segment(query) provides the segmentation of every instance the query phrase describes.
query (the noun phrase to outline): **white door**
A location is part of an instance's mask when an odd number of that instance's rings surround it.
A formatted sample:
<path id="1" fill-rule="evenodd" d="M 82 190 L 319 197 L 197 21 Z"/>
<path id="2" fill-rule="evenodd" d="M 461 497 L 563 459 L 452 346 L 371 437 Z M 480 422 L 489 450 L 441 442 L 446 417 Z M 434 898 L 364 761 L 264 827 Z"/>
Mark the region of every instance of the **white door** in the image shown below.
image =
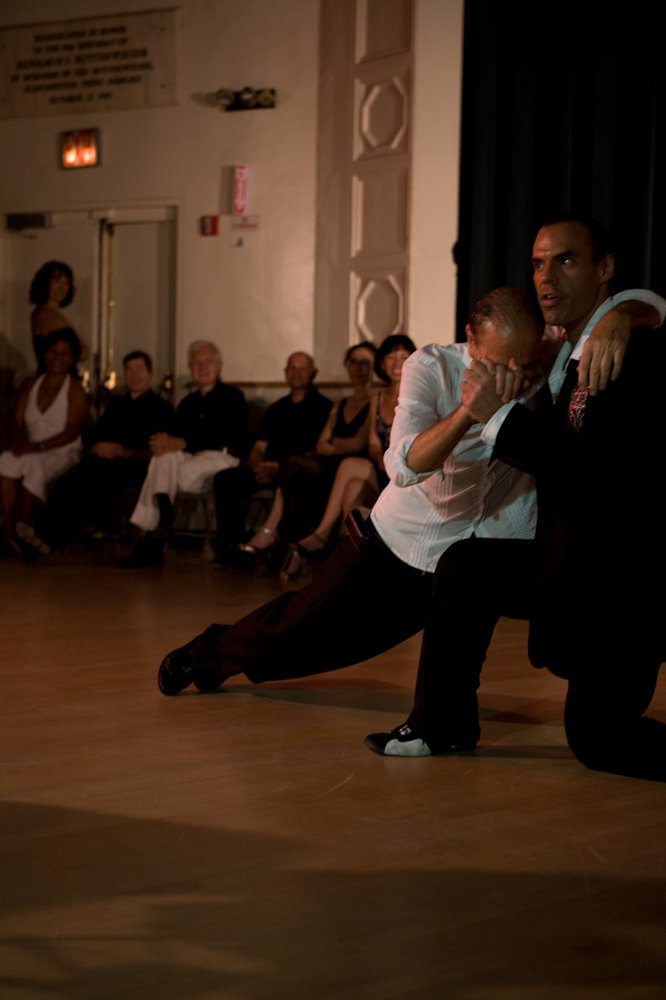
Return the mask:
<path id="1" fill-rule="evenodd" d="M 97 405 L 102 384 L 111 390 L 122 385 L 122 358 L 129 350 L 142 349 L 153 358 L 156 389 L 165 379 L 173 381 L 175 350 L 176 225 L 175 212 L 169 209 L 115 210 L 50 214 L 50 227 L 4 232 L 3 250 L 5 278 L 4 330 L 0 330 L 0 371 L 14 384 L 34 372 L 35 362 L 31 336 L 29 292 L 31 280 L 41 265 L 53 259 L 67 263 L 74 272 L 75 295 L 71 304 L 63 310 L 88 349 L 88 356 L 83 365 L 85 383 Z"/>
<path id="2" fill-rule="evenodd" d="M 155 389 L 167 380 L 173 382 L 175 347 L 176 270 L 175 261 L 175 220 L 168 211 L 157 210 L 138 217 L 136 213 L 115 213 L 102 223 L 101 266 L 100 381 L 111 390 L 122 380 L 122 359 L 126 353 L 135 350 L 145 350 L 153 360 Z"/>

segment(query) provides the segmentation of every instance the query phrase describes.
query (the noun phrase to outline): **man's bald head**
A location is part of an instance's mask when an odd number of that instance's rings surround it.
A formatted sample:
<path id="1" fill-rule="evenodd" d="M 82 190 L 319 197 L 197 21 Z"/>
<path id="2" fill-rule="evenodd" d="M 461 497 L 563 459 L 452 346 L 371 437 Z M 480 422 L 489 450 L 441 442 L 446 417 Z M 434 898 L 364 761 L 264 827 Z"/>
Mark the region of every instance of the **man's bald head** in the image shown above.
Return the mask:
<path id="1" fill-rule="evenodd" d="M 529 295 L 521 289 L 510 287 L 499 287 L 489 292 L 476 302 L 466 329 L 470 353 L 473 358 L 487 357 L 497 364 L 507 365 L 511 358 L 522 367 L 533 361 L 538 355 L 543 333 L 543 320 Z"/>

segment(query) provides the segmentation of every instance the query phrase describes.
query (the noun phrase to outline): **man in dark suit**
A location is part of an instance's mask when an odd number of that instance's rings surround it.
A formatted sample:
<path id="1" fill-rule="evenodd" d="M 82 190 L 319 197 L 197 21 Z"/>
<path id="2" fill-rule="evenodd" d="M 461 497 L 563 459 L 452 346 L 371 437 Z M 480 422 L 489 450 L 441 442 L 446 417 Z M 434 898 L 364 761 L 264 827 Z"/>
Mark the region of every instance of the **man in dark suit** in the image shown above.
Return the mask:
<path id="1" fill-rule="evenodd" d="M 473 417 L 486 425 L 484 436 L 494 444 L 494 456 L 536 475 L 538 502 L 537 534 L 534 542 L 469 538 L 449 548 L 437 567 L 432 607 L 425 630 L 414 707 L 406 723 L 392 732 L 368 737 L 368 747 L 383 755 L 414 756 L 474 747 L 479 737 L 477 691 L 483 659 L 499 616 L 530 618 L 529 654 L 532 663 L 569 679 L 564 721 L 571 751 L 589 768 L 666 781 L 666 725 L 643 715 L 650 703 L 664 656 L 663 577 L 666 534 L 658 506 L 662 493 L 665 420 L 662 384 L 666 346 L 664 335 L 647 327 L 633 330 L 620 373 L 603 392 L 592 394 L 577 385 L 577 363 L 598 309 L 606 299 L 615 263 L 605 232 L 593 220 L 561 218 L 542 226 L 535 240 L 532 259 L 536 292 L 546 321 L 565 329 L 567 338 L 546 384 L 530 406 L 503 402 L 496 389 L 506 376 L 517 381 L 521 373 L 477 362 L 464 377 L 461 399 Z"/>

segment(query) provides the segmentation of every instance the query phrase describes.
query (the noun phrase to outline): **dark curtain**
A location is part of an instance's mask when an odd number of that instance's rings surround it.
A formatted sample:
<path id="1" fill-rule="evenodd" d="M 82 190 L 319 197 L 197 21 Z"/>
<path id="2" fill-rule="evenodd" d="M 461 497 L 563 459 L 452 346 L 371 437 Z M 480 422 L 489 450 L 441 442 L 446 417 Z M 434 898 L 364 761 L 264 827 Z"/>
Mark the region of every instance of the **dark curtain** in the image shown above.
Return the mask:
<path id="1" fill-rule="evenodd" d="M 609 227 L 616 250 L 616 277 L 613 288 L 646 287 L 666 296 L 666 236 L 664 232 L 666 168 L 665 71 L 666 65 L 664 4 L 628 0 L 624 3 L 583 0 L 566 5 L 526 3 L 507 0 L 465 0 L 459 230 L 454 255 L 458 265 L 457 334 L 461 339 L 470 309 L 478 297 L 498 285 L 531 286 L 529 261 L 531 246 L 541 220 L 566 211 L 589 213 Z"/>

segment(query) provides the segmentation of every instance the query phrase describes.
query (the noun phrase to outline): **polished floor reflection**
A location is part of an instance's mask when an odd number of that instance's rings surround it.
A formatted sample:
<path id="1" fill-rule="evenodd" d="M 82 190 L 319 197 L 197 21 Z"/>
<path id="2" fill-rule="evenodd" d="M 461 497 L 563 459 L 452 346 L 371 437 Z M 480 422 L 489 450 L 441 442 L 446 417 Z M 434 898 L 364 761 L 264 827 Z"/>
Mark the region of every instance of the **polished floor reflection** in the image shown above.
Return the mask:
<path id="1" fill-rule="evenodd" d="M 586 771 L 568 752 L 561 724 L 564 682 L 528 666 L 524 623 L 500 622 L 481 687 L 482 739 L 480 751 L 455 757 L 408 760 L 380 758 L 363 747 L 364 734 L 399 724 L 409 709 L 419 638 L 388 654 L 344 671 L 254 688 L 242 678 L 213 695 L 160 696 L 155 679 L 160 657 L 212 621 L 230 621 L 284 587 L 269 574 L 214 569 L 195 553 L 171 551 L 163 570 L 117 570 L 111 549 L 81 545 L 64 562 L 31 566 L 12 560 L 0 562 L 2 622 L 2 942 L 0 984 L 1 1000 L 98 1000 L 122 996 L 167 1000 L 322 1000 L 661 1000 L 666 991 L 666 793 L 663 785 Z M 653 713 L 666 720 L 666 679 L 662 676 Z"/>

